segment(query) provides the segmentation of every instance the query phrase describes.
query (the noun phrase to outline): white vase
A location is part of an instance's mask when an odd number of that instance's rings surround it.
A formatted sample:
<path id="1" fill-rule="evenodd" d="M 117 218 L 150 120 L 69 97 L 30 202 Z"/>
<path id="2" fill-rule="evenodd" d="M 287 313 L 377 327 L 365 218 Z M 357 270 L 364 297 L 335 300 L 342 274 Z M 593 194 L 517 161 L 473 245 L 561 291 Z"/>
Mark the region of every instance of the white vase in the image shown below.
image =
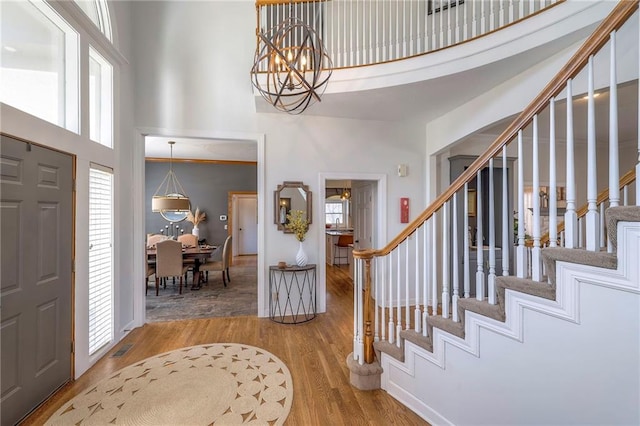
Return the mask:
<path id="1" fill-rule="evenodd" d="M 195 235 L 199 240 L 199 228 L 196 226 L 194 226 L 192 230 L 192 235 Z"/>
<path id="2" fill-rule="evenodd" d="M 298 251 L 296 255 L 296 264 L 301 267 L 302 267 L 306 266 L 308 259 L 304 249 L 303 243 L 301 240 L 299 243 L 299 247 Z"/>

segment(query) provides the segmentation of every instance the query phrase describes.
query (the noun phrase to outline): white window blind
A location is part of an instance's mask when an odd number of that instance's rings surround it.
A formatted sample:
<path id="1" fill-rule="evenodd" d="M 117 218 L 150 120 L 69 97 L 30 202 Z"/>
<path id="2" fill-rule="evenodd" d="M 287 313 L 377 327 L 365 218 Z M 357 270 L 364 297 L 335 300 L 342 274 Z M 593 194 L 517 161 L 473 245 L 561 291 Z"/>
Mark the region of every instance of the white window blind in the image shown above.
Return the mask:
<path id="1" fill-rule="evenodd" d="M 89 355 L 94 353 L 112 340 L 113 332 L 113 197 L 113 174 L 111 170 L 92 164 L 90 170 L 89 197 Z"/>

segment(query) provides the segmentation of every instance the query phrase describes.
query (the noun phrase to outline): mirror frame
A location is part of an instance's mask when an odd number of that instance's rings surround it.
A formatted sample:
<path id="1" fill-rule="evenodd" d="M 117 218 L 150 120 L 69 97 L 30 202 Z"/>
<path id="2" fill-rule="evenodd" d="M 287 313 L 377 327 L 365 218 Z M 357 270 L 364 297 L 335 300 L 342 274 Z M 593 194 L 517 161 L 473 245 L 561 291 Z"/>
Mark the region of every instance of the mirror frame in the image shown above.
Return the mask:
<path id="1" fill-rule="evenodd" d="M 308 185 L 304 185 L 302 181 L 284 181 L 283 184 L 277 186 L 277 188 L 274 192 L 274 223 L 277 225 L 277 229 L 287 233 L 293 233 L 288 228 L 278 221 L 280 213 L 279 211 L 280 201 L 280 193 L 285 189 L 300 189 L 305 191 L 307 197 L 306 204 L 306 209 L 307 219 L 310 225 L 312 222 L 312 193 L 309 189 Z"/>

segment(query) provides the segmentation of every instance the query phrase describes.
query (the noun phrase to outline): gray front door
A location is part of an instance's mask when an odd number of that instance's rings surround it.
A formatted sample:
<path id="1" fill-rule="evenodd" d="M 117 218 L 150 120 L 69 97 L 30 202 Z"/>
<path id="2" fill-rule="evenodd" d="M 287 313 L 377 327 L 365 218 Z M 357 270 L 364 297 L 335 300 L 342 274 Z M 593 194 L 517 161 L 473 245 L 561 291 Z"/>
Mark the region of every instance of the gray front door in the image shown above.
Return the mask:
<path id="1" fill-rule="evenodd" d="M 0 144 L 1 238 L 0 326 L 1 346 L 1 396 L 0 409 L 2 425 L 14 424 L 71 378 L 72 306 L 72 259 L 73 189 L 72 184 L 73 160 L 71 156 L 30 144 L 2 135 Z"/>

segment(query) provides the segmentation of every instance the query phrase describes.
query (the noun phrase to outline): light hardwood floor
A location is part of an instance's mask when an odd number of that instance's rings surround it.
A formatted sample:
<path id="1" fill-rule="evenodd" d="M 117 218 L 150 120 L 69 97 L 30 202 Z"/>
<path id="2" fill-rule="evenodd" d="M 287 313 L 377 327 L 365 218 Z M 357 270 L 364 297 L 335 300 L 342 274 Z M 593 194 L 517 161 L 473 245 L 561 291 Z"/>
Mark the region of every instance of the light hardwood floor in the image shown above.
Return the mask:
<path id="1" fill-rule="evenodd" d="M 63 404 L 86 388 L 115 371 L 145 358 L 178 348 L 214 342 L 235 342 L 261 347 L 279 357 L 291 371 L 294 387 L 294 396 L 291 412 L 285 425 L 423 425 L 427 423 L 383 391 L 360 391 L 349 385 L 349 371 L 346 366 L 346 357 L 352 351 L 353 325 L 352 319 L 353 313 L 352 283 L 345 265 L 341 268 L 327 265 L 327 312 L 304 324 L 286 325 L 275 323 L 268 319 L 253 317 L 214 318 L 149 324 L 134 330 L 106 356 L 95 364 L 90 370 L 77 380 L 66 385 L 57 393 L 25 420 L 24 425 L 41 424 Z M 134 344 L 122 357 L 112 359 L 111 354 L 126 344 Z M 241 262 L 251 262 L 247 257 Z"/>

